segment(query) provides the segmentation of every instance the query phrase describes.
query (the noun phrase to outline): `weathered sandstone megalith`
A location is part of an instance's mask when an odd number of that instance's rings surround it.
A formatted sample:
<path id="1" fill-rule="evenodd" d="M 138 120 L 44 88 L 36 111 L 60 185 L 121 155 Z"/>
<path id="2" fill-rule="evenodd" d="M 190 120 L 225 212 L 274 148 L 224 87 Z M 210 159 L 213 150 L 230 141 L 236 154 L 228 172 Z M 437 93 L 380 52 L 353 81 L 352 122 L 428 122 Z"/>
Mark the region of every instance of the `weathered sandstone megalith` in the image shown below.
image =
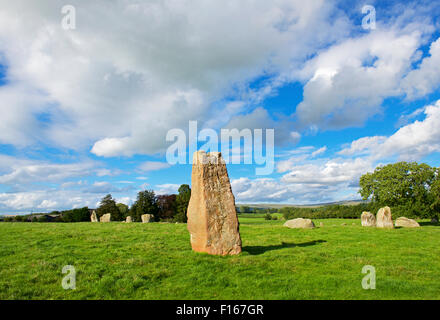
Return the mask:
<path id="1" fill-rule="evenodd" d="M 311 219 L 296 218 L 298 219 L 294 219 L 286 221 L 284 224 L 285 227 L 296 229 L 294 228 L 309 229 L 315 228 L 315 226 Z"/>
<path id="2" fill-rule="evenodd" d="M 190 233 L 191 244 L 194 251 L 217 255 L 235 255 L 241 253 L 241 238 L 239 232 L 239 224 L 236 211 L 234 194 L 233 195 L 227 171 L 226 165 L 220 153 L 216 152 L 207 153 L 203 151 L 195 152 L 193 159 L 191 196 L 187 212 L 188 220 L 187 226 Z"/>
<path id="3" fill-rule="evenodd" d="M 380 209 L 379 210 L 376 217 L 376 227 L 379 228 L 394 228 L 394 226 L 391 213 L 391 209 L 389 207 L 385 207 Z"/>
<path id="4" fill-rule="evenodd" d="M 150 223 L 154 221 L 154 215 L 149 214 L 145 214 L 141 216 L 142 222 L 143 223 Z"/>
<path id="5" fill-rule="evenodd" d="M 132 223 L 132 217 L 131 216 L 127 216 L 126 219 L 126 221 L 124 222 L 128 223 Z"/>
<path id="6" fill-rule="evenodd" d="M 376 218 L 372 213 L 368 212 L 363 212 L 361 216 L 361 222 L 362 226 L 367 227 L 375 227 L 376 225 Z"/>
<path id="7" fill-rule="evenodd" d="M 395 225 L 397 227 L 415 228 L 416 228 L 420 227 L 419 222 L 418 224 L 415 220 L 404 217 L 400 217 L 396 220 Z"/>
<path id="8" fill-rule="evenodd" d="M 109 213 L 102 215 L 100 219 L 100 222 L 111 222 L 111 214 Z"/>
<path id="9" fill-rule="evenodd" d="M 97 215 L 95 210 L 93 210 L 90 219 L 91 217 L 91 222 L 99 222 Z"/>

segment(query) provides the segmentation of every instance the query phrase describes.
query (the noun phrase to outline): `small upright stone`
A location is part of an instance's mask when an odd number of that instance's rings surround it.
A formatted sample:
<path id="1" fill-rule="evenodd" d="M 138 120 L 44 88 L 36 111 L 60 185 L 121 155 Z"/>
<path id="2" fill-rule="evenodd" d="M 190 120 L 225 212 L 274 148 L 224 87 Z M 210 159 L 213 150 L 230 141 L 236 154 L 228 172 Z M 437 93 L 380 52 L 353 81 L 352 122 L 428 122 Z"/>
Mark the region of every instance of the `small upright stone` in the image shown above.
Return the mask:
<path id="1" fill-rule="evenodd" d="M 363 212 L 361 216 L 361 222 L 362 226 L 367 227 L 375 227 L 376 225 L 376 219 L 374 215 L 369 212 Z"/>
<path id="2" fill-rule="evenodd" d="M 393 229 L 395 227 L 394 226 L 391 213 L 391 209 L 389 207 L 386 207 L 379 209 L 376 219 L 376 224 L 377 228 L 389 228 Z"/>
<path id="3" fill-rule="evenodd" d="M 242 244 L 239 231 L 239 224 L 236 211 L 234 194 L 233 195 L 227 171 L 226 165 L 220 153 L 216 152 L 207 153 L 203 151 L 195 152 L 193 159 L 191 196 L 188 208 L 188 221 L 187 225 L 190 236 L 191 246 L 194 251 L 217 255 L 235 255 L 241 253 L 242 249 Z"/>
<path id="4" fill-rule="evenodd" d="M 415 228 L 416 228 L 420 227 L 419 222 L 418 224 L 415 220 L 406 218 L 407 217 L 400 217 L 396 220 L 395 225 L 397 227 Z"/>
<path id="5" fill-rule="evenodd" d="M 126 221 L 124 222 L 128 223 L 132 223 L 132 217 L 131 216 L 127 216 L 126 219 Z"/>
<path id="6" fill-rule="evenodd" d="M 102 217 L 101 215 L 100 222 L 108 223 L 106 222 L 111 222 L 111 215 L 110 213 L 106 213 L 108 214 L 104 214 Z"/>
<path id="7" fill-rule="evenodd" d="M 154 218 L 154 215 L 148 214 L 143 215 L 141 216 L 142 222 L 143 223 L 149 223 L 153 222 Z"/>
<path id="8" fill-rule="evenodd" d="M 95 210 L 93 210 L 91 216 L 91 222 L 99 222 L 97 215 Z"/>

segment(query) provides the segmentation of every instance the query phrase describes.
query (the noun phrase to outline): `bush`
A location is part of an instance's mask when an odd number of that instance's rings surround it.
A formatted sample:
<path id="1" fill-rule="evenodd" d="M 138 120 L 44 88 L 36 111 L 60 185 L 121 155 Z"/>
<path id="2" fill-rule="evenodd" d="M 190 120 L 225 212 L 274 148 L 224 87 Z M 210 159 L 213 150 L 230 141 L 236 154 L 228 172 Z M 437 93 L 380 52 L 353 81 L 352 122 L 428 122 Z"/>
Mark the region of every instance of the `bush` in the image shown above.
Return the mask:
<path id="1" fill-rule="evenodd" d="M 124 220 L 126 219 L 129 214 L 129 207 L 125 204 L 121 203 L 117 203 L 116 205 L 119 210 L 120 214 L 120 218 Z"/>
<path id="2" fill-rule="evenodd" d="M 85 208 L 75 209 L 61 212 L 61 218 L 63 222 L 85 222 L 90 221 L 90 215 L 88 207 L 83 207 Z"/>
<path id="3" fill-rule="evenodd" d="M 189 185 L 184 184 L 179 187 L 178 192 L 179 192 L 176 198 L 176 213 L 174 217 L 174 221 L 176 222 L 185 223 L 187 222 L 187 211 L 189 203 L 191 196 L 191 190 Z"/>
<path id="4" fill-rule="evenodd" d="M 16 216 L 14 219 L 14 221 L 19 222 L 24 222 L 26 221 L 26 217 L 24 216 Z"/>
<path id="5" fill-rule="evenodd" d="M 325 206 L 317 208 L 302 208 L 286 207 L 279 210 L 279 213 L 283 214 L 284 219 L 289 220 L 298 218 L 319 219 L 329 219 L 333 218 L 350 219 L 359 219 L 363 211 L 377 212 L 373 206 L 369 204 L 362 203 L 357 205 L 350 206 L 346 205 L 333 205 Z"/>
<path id="6" fill-rule="evenodd" d="M 48 222 L 48 220 L 47 216 L 44 215 L 40 217 L 36 220 L 41 223 L 41 222 L 45 223 L 43 222 Z"/>

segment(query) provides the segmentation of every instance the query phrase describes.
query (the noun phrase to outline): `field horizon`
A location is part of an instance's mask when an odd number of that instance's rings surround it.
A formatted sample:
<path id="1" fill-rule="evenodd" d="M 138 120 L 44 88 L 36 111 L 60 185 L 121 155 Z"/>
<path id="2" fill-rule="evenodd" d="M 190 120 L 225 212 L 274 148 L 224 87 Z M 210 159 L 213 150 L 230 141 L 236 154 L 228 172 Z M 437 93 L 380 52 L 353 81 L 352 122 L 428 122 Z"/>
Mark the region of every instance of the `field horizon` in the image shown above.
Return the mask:
<path id="1" fill-rule="evenodd" d="M 236 207 L 245 206 L 254 209 L 258 208 L 261 209 L 280 209 L 285 207 L 290 208 L 317 208 L 329 206 L 336 205 L 354 206 L 362 203 L 366 203 L 369 201 L 359 200 L 343 200 L 339 201 L 323 203 L 299 204 L 274 203 L 236 203 Z M 0 217 L 12 217 L 20 215 L 44 214 L 50 214 L 50 212 L 42 213 L 26 213 L 8 214 L 4 214 L 0 213 Z"/>

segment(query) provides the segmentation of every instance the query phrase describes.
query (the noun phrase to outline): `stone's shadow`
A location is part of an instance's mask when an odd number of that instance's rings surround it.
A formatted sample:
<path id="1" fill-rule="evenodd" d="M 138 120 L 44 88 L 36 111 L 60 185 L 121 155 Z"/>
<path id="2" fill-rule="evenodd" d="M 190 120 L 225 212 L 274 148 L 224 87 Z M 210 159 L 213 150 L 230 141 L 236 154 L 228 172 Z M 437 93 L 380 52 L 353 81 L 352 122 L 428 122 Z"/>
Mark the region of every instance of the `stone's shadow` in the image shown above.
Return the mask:
<path id="1" fill-rule="evenodd" d="M 302 243 L 288 243 L 282 242 L 282 243 L 278 245 L 260 246 L 246 246 L 242 248 L 242 252 L 247 252 L 251 255 L 258 255 L 263 254 L 268 251 L 277 250 L 285 248 L 303 247 L 312 246 L 320 243 L 324 243 L 328 241 L 325 240 L 313 240 L 315 241 L 311 241 Z"/>
<path id="2" fill-rule="evenodd" d="M 419 224 L 421 227 L 426 226 L 440 226 L 440 223 L 428 222 L 419 222 Z"/>

